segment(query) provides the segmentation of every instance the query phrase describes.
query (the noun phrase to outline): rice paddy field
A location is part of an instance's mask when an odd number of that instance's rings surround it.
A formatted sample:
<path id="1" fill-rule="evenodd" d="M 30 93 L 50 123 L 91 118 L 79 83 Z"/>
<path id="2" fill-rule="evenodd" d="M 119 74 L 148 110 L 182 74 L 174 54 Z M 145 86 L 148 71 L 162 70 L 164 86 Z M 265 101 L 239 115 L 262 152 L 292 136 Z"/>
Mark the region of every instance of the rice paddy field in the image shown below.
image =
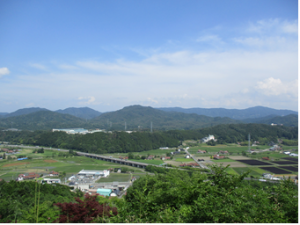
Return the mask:
<path id="1" fill-rule="evenodd" d="M 65 172 L 67 177 L 78 172 L 83 169 L 88 170 L 103 170 L 111 168 L 119 168 L 121 164 L 117 164 L 85 157 L 77 156 L 67 157 L 59 157 L 49 158 L 48 156 L 58 152 L 55 152 L 50 150 L 46 152 L 49 154 L 38 154 L 39 156 L 34 158 L 30 160 L 26 160 L 18 161 L 16 159 L 10 160 L 0 160 L 0 178 L 7 181 L 17 178 L 19 174 L 24 173 L 34 172 L 40 174 L 48 174 L 52 170 L 60 173 Z M 23 155 L 25 154 L 29 156 L 27 152 L 29 151 L 25 149 L 19 153 Z M 139 172 L 143 172 L 143 169 L 134 168 L 135 171 Z M 31 152 L 33 150 L 29 150 Z"/>
<path id="2" fill-rule="evenodd" d="M 205 144 L 198 144 L 194 141 L 192 145 L 198 145 L 189 148 L 189 153 L 193 155 L 196 159 L 204 159 L 203 164 L 208 166 L 215 165 L 231 166 L 225 170 L 230 174 L 240 174 L 246 171 L 250 171 L 249 176 L 257 177 L 261 177 L 262 173 L 282 172 L 282 170 L 286 171 L 287 175 L 298 174 L 298 157 L 290 157 L 284 154 L 277 152 L 266 151 L 261 153 L 242 155 L 242 152 L 248 150 L 248 146 L 240 146 L 236 144 L 209 146 Z M 47 150 L 42 154 L 38 153 L 33 153 L 33 149 L 29 149 L 23 148 L 18 154 L 32 157 L 32 160 L 17 161 L 16 159 L 0 161 L 0 178 L 6 180 L 16 179 L 19 174 L 33 172 L 41 174 L 48 174 L 52 170 L 60 173 L 65 172 L 67 177 L 78 172 L 83 169 L 88 170 L 103 170 L 111 168 L 117 168 L 126 166 L 105 161 L 84 157 L 75 156 L 67 157 L 58 157 L 59 151 Z M 188 159 L 184 158 L 185 154 L 178 154 L 174 155 L 172 160 L 163 161 L 159 158 L 177 149 L 174 148 L 172 149 L 156 149 L 140 152 L 133 152 L 134 155 L 146 156 L 152 155 L 157 157 L 153 160 L 131 160 L 144 163 L 151 165 L 160 165 L 164 163 L 168 163 L 178 167 L 182 163 L 193 162 L 193 159 Z M 130 174 L 122 174 L 112 173 L 108 181 L 103 180 L 98 182 L 124 181 L 128 181 Z M 215 160 L 209 158 L 221 150 L 227 151 L 231 154 L 224 154 L 227 159 Z M 248 165 L 238 160 L 254 160 L 269 163 L 269 165 Z M 137 177 L 147 174 L 142 168 L 128 167 L 135 171 Z M 298 153 L 298 146 L 284 146 L 283 149 Z M 128 156 L 128 153 L 115 153 L 113 154 L 104 154 L 118 159 L 121 156 Z M 259 146 L 251 148 L 258 149 L 269 149 L 269 146 Z M 199 149 L 208 151 L 208 154 L 196 153 Z M 261 157 L 269 157 L 271 160 L 264 161 Z M 270 167 L 265 169 L 263 167 Z"/>

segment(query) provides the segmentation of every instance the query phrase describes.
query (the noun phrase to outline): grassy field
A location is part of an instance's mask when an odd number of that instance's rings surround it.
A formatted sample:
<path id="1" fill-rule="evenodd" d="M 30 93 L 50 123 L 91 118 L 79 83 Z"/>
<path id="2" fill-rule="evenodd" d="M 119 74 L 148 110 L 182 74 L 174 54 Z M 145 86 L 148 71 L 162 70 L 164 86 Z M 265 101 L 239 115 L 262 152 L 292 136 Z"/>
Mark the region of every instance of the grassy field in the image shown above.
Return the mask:
<path id="1" fill-rule="evenodd" d="M 42 154 L 38 154 L 30 153 L 33 151 L 24 149 L 20 154 L 33 154 L 39 156 L 30 160 L 16 161 L 18 160 L 0 160 L 0 178 L 7 181 L 12 179 L 16 179 L 19 174 L 33 172 L 41 174 L 48 174 L 51 170 L 62 173 L 62 172 L 66 172 L 67 176 L 77 173 L 82 169 L 89 170 L 103 170 L 111 168 L 119 168 L 120 164 L 111 163 L 106 161 L 98 160 L 85 157 L 76 156 L 68 157 L 60 157 L 48 158 L 52 154 L 51 150 L 47 151 Z M 134 167 L 134 171 L 139 172 L 143 172 L 143 169 L 135 168 Z M 128 166 L 122 165 L 122 167 L 126 167 L 133 168 Z M 56 154 L 58 152 L 52 151 Z"/>
<path id="2" fill-rule="evenodd" d="M 250 176 L 257 177 L 261 177 L 262 173 L 259 173 L 258 171 L 251 169 L 254 167 L 240 167 L 242 168 L 234 167 L 236 168 L 232 168 L 239 174 L 241 174 L 246 172 L 250 172 L 249 175 Z"/>
<path id="3" fill-rule="evenodd" d="M 195 161 L 193 159 L 189 158 L 176 158 L 177 159 L 174 161 L 180 162 L 190 162 Z"/>
<path id="4" fill-rule="evenodd" d="M 155 165 L 159 165 L 165 162 L 162 160 L 130 160 L 132 161 L 144 163 L 149 164 Z"/>
<path id="5" fill-rule="evenodd" d="M 265 153 L 249 154 L 248 153 L 248 157 L 252 158 L 253 159 L 261 159 L 263 157 L 269 157 L 271 159 L 278 159 L 286 157 L 289 157 L 286 155 L 281 153 L 273 152 L 263 152 Z"/>
<path id="6" fill-rule="evenodd" d="M 45 150 L 44 154 L 36 153 L 32 153 L 34 149 L 23 149 L 18 155 L 26 155 L 34 158 L 30 160 L 18 161 L 14 159 L 9 161 L 5 160 L 0 160 L 0 178 L 7 180 L 16 179 L 18 175 L 22 173 L 35 172 L 41 174 L 48 174 L 52 170 L 62 173 L 64 172 L 69 176 L 78 172 L 83 169 L 90 170 L 102 170 L 112 168 L 127 167 L 127 166 L 89 158 L 76 156 L 66 157 L 58 157 L 59 151 Z M 231 154 L 225 156 L 230 157 L 245 157 L 242 159 L 260 159 L 263 157 L 268 157 L 274 160 L 273 164 L 278 160 L 284 157 L 288 157 L 287 155 L 276 152 L 270 152 L 258 153 L 254 155 L 247 153 L 247 157 L 242 156 L 241 152 L 247 150 L 249 146 L 240 146 L 236 144 L 231 144 L 211 146 L 204 144 L 199 144 L 196 146 L 190 147 L 188 151 L 196 157 L 202 158 L 204 157 L 208 157 L 222 150 L 228 150 Z M 223 163 L 223 165 L 229 164 L 233 167 L 228 168 L 226 172 L 233 174 L 239 174 L 248 169 L 250 170 L 249 176 L 261 176 L 265 171 L 255 166 L 252 166 L 240 163 L 232 159 L 223 159 L 221 160 L 212 160 L 212 163 L 219 165 Z M 159 157 L 164 156 L 168 153 L 176 150 L 174 149 L 163 150 L 157 149 L 140 152 L 135 152 L 132 154 L 142 156 L 153 155 Z M 173 155 L 173 160 L 168 160 L 166 162 L 177 166 L 182 163 L 187 162 L 193 162 L 193 159 L 185 159 L 183 154 Z M 131 160 L 133 161 L 140 162 L 152 165 L 159 165 L 164 163 L 164 161 L 157 158 L 153 160 Z M 128 153 L 115 153 L 113 154 L 105 154 L 105 155 L 117 158 L 120 156 L 128 156 Z M 113 177 L 110 179 L 116 179 L 123 180 L 129 179 L 126 174 L 122 174 L 117 177 Z M 283 149 L 286 150 L 296 149 L 294 153 L 298 152 L 298 146 L 284 146 Z M 134 169 L 135 173 L 139 173 L 146 174 L 144 170 L 140 168 L 132 167 L 128 168 Z M 268 149 L 270 146 L 259 146 L 251 148 L 256 149 Z M 197 153 L 199 149 L 208 151 L 209 153 L 205 154 Z M 136 176 L 144 176 L 140 174 Z M 292 173 L 297 175 L 297 172 Z"/>
<path id="7" fill-rule="evenodd" d="M 234 169 L 229 167 L 228 169 L 227 167 L 225 171 L 229 174 L 235 175 L 239 175 Z"/>
<path id="8" fill-rule="evenodd" d="M 229 159 L 221 159 L 217 160 L 214 160 L 214 161 L 219 163 L 226 162 L 237 162 L 235 160 Z"/>

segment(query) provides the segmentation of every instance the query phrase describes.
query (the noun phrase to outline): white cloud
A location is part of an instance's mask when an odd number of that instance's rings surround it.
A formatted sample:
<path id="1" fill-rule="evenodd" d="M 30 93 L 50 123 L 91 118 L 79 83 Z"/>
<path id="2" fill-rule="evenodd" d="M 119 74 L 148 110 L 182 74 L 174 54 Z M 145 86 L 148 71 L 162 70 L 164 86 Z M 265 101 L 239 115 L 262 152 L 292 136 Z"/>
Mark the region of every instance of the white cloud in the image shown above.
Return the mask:
<path id="1" fill-rule="evenodd" d="M 297 97 L 298 89 L 298 80 L 297 80 L 290 82 L 283 83 L 280 78 L 276 79 L 272 77 L 271 77 L 267 79 L 266 79 L 263 81 L 261 81 L 257 82 L 257 84 L 256 88 L 261 91 L 266 95 L 269 96 L 273 95 L 277 96 L 279 95 L 286 94 L 291 95 Z"/>
<path id="2" fill-rule="evenodd" d="M 4 67 L 0 68 L 0 78 L 5 75 L 8 75 L 10 72 L 8 68 Z"/>
<path id="3" fill-rule="evenodd" d="M 24 106 L 28 107 L 32 107 L 36 104 L 32 103 L 29 103 Z"/>
<path id="4" fill-rule="evenodd" d="M 147 99 L 149 102 L 157 104 L 159 102 L 149 97 Z"/>
<path id="5" fill-rule="evenodd" d="M 200 37 L 195 41 L 200 42 L 222 42 L 221 38 L 217 35 L 205 35 Z"/>
<path id="6" fill-rule="evenodd" d="M 71 65 L 65 64 L 61 64 L 63 65 L 59 65 L 59 68 L 67 70 L 73 70 L 78 69 L 78 67 Z"/>
<path id="7" fill-rule="evenodd" d="M 86 101 L 83 102 L 83 101 L 78 104 L 89 104 L 87 105 L 91 104 L 95 104 L 96 102 L 95 103 L 96 98 L 94 96 L 91 96 L 87 97 L 78 97 L 78 100 L 88 100 Z"/>
<path id="8" fill-rule="evenodd" d="M 30 63 L 29 65 L 34 68 L 42 70 L 46 70 L 47 69 L 46 66 L 42 65 L 43 64 L 34 63 Z"/>
<path id="9" fill-rule="evenodd" d="M 246 31 L 252 33 L 264 34 L 268 34 L 268 35 L 277 33 L 278 34 L 297 34 L 298 32 L 298 20 L 289 21 L 285 20 L 277 19 L 278 18 L 275 19 L 261 20 L 254 23 L 249 23 L 249 25 Z"/>
<path id="10" fill-rule="evenodd" d="M 297 104 L 297 93 L 298 61 L 297 42 L 288 35 L 294 32 L 294 22 L 283 22 L 279 20 L 255 23 L 256 27 L 252 27 L 252 33 L 242 33 L 243 36 L 230 38 L 241 44 L 234 47 L 229 46 L 221 51 L 213 49 L 205 50 L 190 50 L 183 48 L 176 51 L 159 51 L 146 50 L 140 55 L 144 56 L 142 60 L 130 60 L 125 58 L 113 61 L 80 61 L 72 63 L 56 65 L 55 70 L 60 67 L 63 72 L 45 72 L 35 75 L 19 75 L 10 83 L 0 86 L 0 96 L 13 96 L 6 101 L 24 98 L 23 102 L 31 101 L 26 99 L 47 98 L 59 102 L 64 101 L 68 104 L 95 105 L 101 103 L 101 107 L 109 104 L 109 110 L 132 104 L 142 103 L 159 107 L 167 106 L 196 107 L 224 107 L 239 108 L 258 105 L 279 104 L 288 108 L 295 108 Z M 208 41 L 217 42 L 222 40 L 220 35 L 207 35 L 199 38 L 199 43 Z M 284 98 L 288 99 L 279 103 L 278 98 Z M 275 32 L 265 32 L 265 27 Z M 38 65 L 34 65 L 41 69 L 46 67 Z M 267 50 L 259 47 L 269 46 Z M 35 93 L 43 93 L 41 97 Z M 34 102 L 38 105 L 38 101 Z"/>

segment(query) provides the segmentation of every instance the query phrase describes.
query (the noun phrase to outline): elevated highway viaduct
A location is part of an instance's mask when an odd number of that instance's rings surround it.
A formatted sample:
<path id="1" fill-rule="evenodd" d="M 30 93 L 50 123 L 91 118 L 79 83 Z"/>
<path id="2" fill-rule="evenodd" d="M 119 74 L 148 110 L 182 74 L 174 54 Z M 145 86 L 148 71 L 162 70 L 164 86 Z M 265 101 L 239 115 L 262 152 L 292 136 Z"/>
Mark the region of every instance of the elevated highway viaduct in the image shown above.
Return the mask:
<path id="1" fill-rule="evenodd" d="M 132 166 L 134 167 L 141 168 L 145 169 L 148 164 L 137 162 L 126 160 L 119 159 L 113 158 L 107 156 L 103 156 L 94 154 L 79 152 L 77 152 L 77 155 L 81 156 L 85 156 L 87 157 L 96 159 L 105 161 L 114 163 L 118 163 L 122 165 Z"/>

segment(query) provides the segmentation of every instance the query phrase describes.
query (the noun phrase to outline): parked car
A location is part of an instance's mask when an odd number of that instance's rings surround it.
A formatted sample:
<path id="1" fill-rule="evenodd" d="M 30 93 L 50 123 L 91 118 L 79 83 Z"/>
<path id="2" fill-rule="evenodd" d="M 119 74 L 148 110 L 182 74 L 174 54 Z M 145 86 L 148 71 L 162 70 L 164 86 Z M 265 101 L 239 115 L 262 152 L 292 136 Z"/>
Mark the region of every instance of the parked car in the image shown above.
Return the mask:
<path id="1" fill-rule="evenodd" d="M 206 161 L 203 159 L 198 159 L 198 161 Z"/>

